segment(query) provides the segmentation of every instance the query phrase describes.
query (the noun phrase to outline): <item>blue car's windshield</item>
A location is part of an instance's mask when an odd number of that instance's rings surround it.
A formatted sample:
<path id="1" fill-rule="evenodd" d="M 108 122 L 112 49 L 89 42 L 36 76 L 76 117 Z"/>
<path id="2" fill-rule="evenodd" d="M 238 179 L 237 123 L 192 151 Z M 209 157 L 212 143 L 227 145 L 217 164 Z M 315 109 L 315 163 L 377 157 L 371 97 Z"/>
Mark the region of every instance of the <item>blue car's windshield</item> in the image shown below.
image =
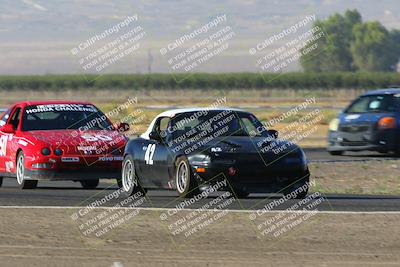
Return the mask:
<path id="1" fill-rule="evenodd" d="M 370 95 L 366 96 L 362 96 L 353 102 L 345 111 L 345 113 L 376 113 L 391 112 L 395 112 L 400 110 L 400 95 Z"/>

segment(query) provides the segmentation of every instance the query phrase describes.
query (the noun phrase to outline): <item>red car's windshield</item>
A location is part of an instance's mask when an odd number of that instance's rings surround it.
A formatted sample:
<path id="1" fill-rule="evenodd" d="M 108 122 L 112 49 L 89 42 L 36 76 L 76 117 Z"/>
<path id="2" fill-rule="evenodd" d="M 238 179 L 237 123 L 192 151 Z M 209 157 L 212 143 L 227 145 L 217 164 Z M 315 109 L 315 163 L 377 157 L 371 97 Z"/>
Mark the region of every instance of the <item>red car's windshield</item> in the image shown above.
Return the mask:
<path id="1" fill-rule="evenodd" d="M 44 105 L 32 105 L 25 108 L 22 119 L 22 131 L 45 130 L 77 129 L 84 130 L 111 130 L 112 126 L 104 114 L 92 105 L 78 104 L 46 104 Z"/>

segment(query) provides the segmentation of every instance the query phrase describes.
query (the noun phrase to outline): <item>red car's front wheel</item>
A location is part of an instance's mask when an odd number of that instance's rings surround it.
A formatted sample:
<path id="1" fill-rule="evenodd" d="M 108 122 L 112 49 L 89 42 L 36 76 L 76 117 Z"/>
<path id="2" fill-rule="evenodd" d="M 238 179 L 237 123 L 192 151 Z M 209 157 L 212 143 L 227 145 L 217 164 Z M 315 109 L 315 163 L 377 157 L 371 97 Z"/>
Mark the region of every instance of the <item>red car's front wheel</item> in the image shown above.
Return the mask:
<path id="1" fill-rule="evenodd" d="M 36 180 L 26 180 L 25 177 L 25 158 L 23 153 L 21 151 L 18 155 L 17 160 L 17 165 L 16 163 L 17 168 L 16 173 L 17 178 L 17 182 L 21 189 L 35 189 L 37 185 L 38 181 Z"/>

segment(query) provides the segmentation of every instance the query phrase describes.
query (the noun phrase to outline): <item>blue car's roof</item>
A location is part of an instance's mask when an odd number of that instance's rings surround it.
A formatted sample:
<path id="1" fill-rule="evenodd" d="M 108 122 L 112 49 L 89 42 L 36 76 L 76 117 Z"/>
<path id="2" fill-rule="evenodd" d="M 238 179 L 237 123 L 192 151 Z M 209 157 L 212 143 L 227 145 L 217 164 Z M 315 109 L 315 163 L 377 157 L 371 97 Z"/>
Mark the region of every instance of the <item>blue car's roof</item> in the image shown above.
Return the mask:
<path id="1" fill-rule="evenodd" d="M 362 96 L 375 95 L 390 94 L 388 95 L 400 94 L 400 88 L 390 88 L 386 89 L 381 89 L 367 92 L 362 95 Z"/>

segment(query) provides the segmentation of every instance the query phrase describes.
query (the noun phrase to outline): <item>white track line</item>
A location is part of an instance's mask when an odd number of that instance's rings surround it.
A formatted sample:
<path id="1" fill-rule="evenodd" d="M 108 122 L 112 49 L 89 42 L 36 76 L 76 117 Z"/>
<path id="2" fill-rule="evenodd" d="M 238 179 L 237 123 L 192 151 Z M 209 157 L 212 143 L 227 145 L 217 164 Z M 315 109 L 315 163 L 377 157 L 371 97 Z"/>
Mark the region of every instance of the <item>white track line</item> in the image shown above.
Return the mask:
<path id="1" fill-rule="evenodd" d="M 307 213 L 330 214 L 383 214 L 400 215 L 400 211 L 324 211 L 306 210 L 308 211 L 300 210 L 296 211 L 296 210 L 292 211 L 284 210 L 274 210 L 272 211 L 260 211 L 263 213 L 282 213 L 280 212 L 289 213 Z M 0 209 L 85 209 L 89 207 L 83 206 L 0 206 Z M 111 209 L 122 210 L 133 210 L 138 209 L 136 210 L 153 211 L 162 211 L 173 210 L 176 208 L 157 208 L 139 207 L 135 208 L 121 207 L 116 208 L 114 207 L 96 207 L 94 208 L 88 208 L 91 210 L 99 209 L 100 210 L 107 210 Z M 238 213 L 253 213 L 259 211 L 259 209 L 251 210 L 229 210 L 228 208 L 227 212 Z M 197 209 L 188 209 L 178 209 L 184 211 L 188 211 L 199 210 Z M 221 210 L 214 210 L 206 210 L 211 211 L 217 212 Z"/>

